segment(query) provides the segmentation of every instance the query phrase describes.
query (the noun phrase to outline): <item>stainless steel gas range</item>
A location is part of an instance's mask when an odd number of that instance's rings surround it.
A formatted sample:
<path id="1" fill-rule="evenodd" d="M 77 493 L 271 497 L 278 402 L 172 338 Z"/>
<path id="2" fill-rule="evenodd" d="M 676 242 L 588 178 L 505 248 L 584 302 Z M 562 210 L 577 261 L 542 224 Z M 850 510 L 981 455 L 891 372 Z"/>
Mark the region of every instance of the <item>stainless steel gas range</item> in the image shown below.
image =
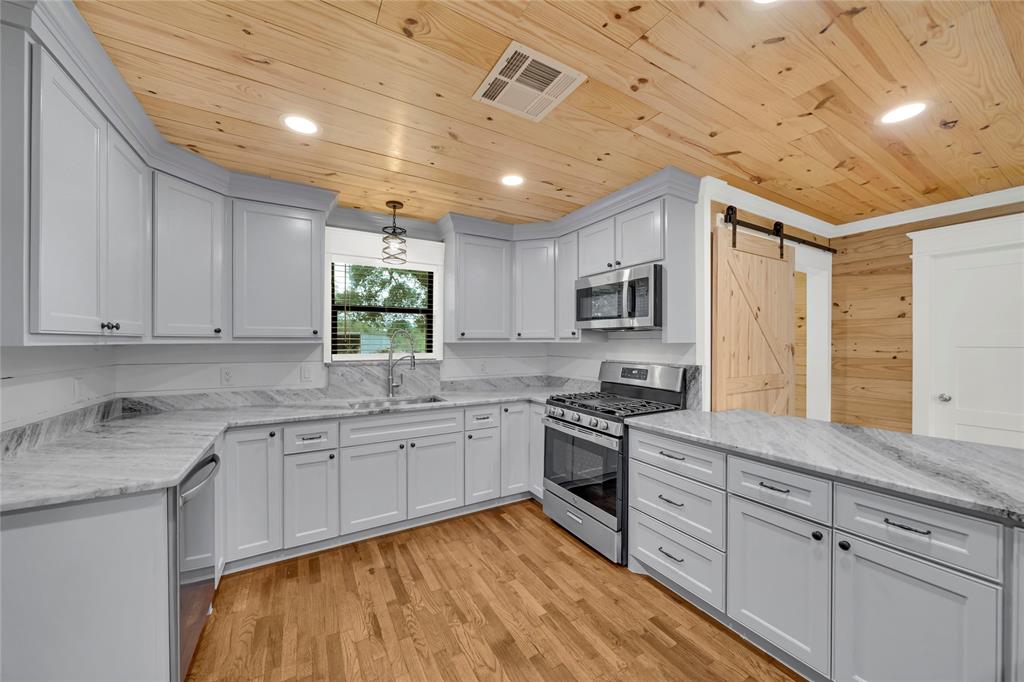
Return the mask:
<path id="1" fill-rule="evenodd" d="M 685 403 L 684 368 L 653 364 L 636 364 L 606 361 L 601 364 L 599 392 L 554 395 L 548 399 L 545 419 L 544 480 L 544 511 L 551 518 L 610 560 L 621 564 L 625 564 L 628 460 L 625 417 L 681 409 Z"/>

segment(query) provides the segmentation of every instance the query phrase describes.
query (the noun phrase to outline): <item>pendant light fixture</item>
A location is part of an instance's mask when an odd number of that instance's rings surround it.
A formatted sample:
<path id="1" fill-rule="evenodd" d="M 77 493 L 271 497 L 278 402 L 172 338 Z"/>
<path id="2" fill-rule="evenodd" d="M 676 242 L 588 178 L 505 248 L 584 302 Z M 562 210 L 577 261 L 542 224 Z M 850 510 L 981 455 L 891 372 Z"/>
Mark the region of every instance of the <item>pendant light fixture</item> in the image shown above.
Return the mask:
<path id="1" fill-rule="evenodd" d="M 391 265 L 401 265 L 406 263 L 406 241 L 403 237 L 406 233 L 406 229 L 397 226 L 397 211 L 405 206 L 402 202 L 394 200 L 386 201 L 386 206 L 391 209 L 393 214 L 392 225 L 382 228 L 384 235 L 383 240 L 384 246 L 382 254 L 382 262 Z"/>

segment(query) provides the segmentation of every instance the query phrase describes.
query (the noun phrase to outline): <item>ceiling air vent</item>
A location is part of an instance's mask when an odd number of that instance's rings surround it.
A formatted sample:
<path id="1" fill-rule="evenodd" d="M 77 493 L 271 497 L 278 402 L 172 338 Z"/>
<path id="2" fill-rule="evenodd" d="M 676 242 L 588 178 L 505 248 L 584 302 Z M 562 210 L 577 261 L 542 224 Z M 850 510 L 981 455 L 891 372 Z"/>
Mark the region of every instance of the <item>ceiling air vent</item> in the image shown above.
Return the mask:
<path id="1" fill-rule="evenodd" d="M 472 98 L 538 122 L 587 78 L 583 74 L 516 42 L 512 42 L 476 91 Z"/>

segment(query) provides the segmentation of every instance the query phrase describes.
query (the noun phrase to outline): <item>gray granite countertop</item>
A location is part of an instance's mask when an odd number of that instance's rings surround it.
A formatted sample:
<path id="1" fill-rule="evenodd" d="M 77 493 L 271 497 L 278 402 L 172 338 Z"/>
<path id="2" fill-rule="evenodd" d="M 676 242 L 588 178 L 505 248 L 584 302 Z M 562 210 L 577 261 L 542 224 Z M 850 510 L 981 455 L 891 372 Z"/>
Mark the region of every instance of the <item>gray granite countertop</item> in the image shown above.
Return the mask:
<path id="1" fill-rule="evenodd" d="M 653 433 L 724 448 L 765 461 L 786 465 L 847 482 L 865 484 L 987 515 L 1000 517 L 1018 525 L 1024 525 L 1024 450 L 965 442 L 793 417 L 776 417 L 753 411 L 702 412 L 686 410 L 631 418 L 626 421 L 632 427 Z"/>
<path id="2" fill-rule="evenodd" d="M 0 460 L 0 512 L 4 512 L 153 490 L 176 486 L 223 432 L 228 428 L 277 424 L 307 420 L 454 408 L 495 403 L 527 400 L 541 403 L 561 389 L 553 387 L 506 392 L 440 393 L 445 402 L 371 409 L 353 409 L 348 406 L 353 400 L 328 399 L 260 406 L 235 406 L 213 409 L 168 411 L 106 421 L 53 442 L 30 448 Z"/>

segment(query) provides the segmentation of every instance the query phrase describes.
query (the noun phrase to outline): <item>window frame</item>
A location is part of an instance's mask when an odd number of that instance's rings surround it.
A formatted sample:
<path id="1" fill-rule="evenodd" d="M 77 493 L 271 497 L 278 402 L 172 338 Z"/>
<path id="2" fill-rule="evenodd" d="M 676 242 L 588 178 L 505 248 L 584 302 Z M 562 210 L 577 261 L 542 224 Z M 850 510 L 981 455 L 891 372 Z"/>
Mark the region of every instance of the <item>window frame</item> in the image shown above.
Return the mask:
<path id="1" fill-rule="evenodd" d="M 324 327 L 331 331 L 325 338 L 325 355 L 329 363 L 364 362 L 377 362 L 389 358 L 387 353 L 375 353 L 333 354 L 335 326 L 333 292 L 333 264 L 379 267 L 431 273 L 432 281 L 431 289 L 432 340 L 433 350 L 429 353 L 416 353 L 417 359 L 430 360 L 443 360 L 443 267 L 435 264 L 407 262 L 403 265 L 390 265 L 382 263 L 379 258 L 369 258 L 334 253 L 328 255 L 326 269 L 326 311 L 327 322 Z M 372 310 L 370 306 L 358 306 Z"/>

